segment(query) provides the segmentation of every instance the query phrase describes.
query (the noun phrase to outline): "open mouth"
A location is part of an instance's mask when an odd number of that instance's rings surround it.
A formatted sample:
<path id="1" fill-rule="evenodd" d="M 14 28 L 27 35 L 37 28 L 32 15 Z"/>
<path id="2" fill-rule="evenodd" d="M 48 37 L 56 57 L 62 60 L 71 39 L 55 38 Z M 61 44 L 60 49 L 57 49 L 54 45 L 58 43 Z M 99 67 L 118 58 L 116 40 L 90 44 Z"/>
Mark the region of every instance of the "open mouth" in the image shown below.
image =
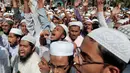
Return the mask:
<path id="1" fill-rule="evenodd" d="M 25 52 L 21 50 L 20 52 L 19 50 L 20 56 L 24 56 Z"/>

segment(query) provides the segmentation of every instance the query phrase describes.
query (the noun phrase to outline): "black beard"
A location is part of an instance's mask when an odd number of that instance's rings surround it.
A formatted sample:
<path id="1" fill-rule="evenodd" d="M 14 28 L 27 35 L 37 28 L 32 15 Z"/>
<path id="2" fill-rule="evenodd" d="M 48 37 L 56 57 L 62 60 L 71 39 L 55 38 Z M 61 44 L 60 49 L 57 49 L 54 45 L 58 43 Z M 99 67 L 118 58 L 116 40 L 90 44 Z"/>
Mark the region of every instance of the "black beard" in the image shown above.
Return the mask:
<path id="1" fill-rule="evenodd" d="M 16 47 L 17 46 L 17 42 L 16 41 L 13 45 L 9 45 L 12 47 Z"/>
<path id="2" fill-rule="evenodd" d="M 20 56 L 20 60 L 23 64 L 24 63 L 30 58 L 33 53 L 34 52 L 31 52 L 27 54 L 26 57 L 24 57 Z"/>

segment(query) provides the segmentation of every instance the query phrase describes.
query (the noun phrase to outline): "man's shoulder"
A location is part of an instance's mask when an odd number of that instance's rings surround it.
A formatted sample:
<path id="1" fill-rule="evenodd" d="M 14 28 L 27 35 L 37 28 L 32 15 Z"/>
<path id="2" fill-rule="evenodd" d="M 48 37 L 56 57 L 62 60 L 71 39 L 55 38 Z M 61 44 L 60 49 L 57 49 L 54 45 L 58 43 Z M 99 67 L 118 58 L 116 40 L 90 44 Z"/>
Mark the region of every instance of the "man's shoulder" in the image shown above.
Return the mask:
<path id="1" fill-rule="evenodd" d="M 40 62 L 40 56 L 35 52 L 34 51 L 31 57 L 30 56 L 30 61 L 33 63 Z"/>

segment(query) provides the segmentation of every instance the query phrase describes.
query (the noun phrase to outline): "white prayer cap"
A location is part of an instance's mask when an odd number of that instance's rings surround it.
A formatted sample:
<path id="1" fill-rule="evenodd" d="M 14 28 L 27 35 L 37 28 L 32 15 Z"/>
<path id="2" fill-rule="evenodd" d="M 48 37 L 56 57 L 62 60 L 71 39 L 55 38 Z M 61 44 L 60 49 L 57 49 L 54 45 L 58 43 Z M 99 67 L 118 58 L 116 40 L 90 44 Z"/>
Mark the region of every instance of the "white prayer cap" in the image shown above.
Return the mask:
<path id="1" fill-rule="evenodd" d="M 111 10 L 113 10 L 113 7 L 110 7 Z"/>
<path id="2" fill-rule="evenodd" d="M 58 8 L 54 9 L 56 11 L 59 9 L 56 9 Z"/>
<path id="3" fill-rule="evenodd" d="M 75 25 L 80 27 L 80 31 L 81 30 L 83 29 L 83 25 L 82 22 L 78 21 L 73 21 L 75 22 L 69 22 L 69 26 L 71 26 Z"/>
<path id="4" fill-rule="evenodd" d="M 65 30 L 66 34 L 67 36 L 68 34 L 68 27 L 64 24 L 58 24 Z"/>
<path id="5" fill-rule="evenodd" d="M 125 18 L 126 23 L 128 20 L 129 22 L 129 18 Z"/>
<path id="6" fill-rule="evenodd" d="M 61 12 L 60 17 L 62 20 L 65 16 L 65 14 L 63 13 L 62 14 Z"/>
<path id="7" fill-rule="evenodd" d="M 10 31 L 10 33 L 13 33 L 17 35 L 22 35 L 22 31 L 20 29 L 16 28 L 12 28 Z"/>
<path id="8" fill-rule="evenodd" d="M 110 16 L 112 14 L 108 12 L 105 12 L 105 13 L 106 16 Z"/>
<path id="9" fill-rule="evenodd" d="M 128 63 L 128 62 L 130 58 L 130 42 L 128 38 L 122 33 L 119 31 L 109 28 L 102 27 L 97 29 L 96 29 L 89 33 L 88 36 L 90 37 L 100 44 L 109 51 L 122 60 L 127 63 Z"/>
<path id="10" fill-rule="evenodd" d="M 74 12 L 74 9 L 70 9 L 70 12 Z"/>
<path id="11" fill-rule="evenodd" d="M 78 21 L 74 18 L 69 19 L 72 21 Z"/>
<path id="12" fill-rule="evenodd" d="M 89 19 L 85 21 L 88 22 L 93 23 L 93 21 Z"/>
<path id="13" fill-rule="evenodd" d="M 88 20 L 90 18 L 86 16 L 84 18 Z"/>
<path id="14" fill-rule="evenodd" d="M 129 40 L 130 38 L 130 24 L 126 25 L 124 25 L 119 27 L 118 30 L 125 34 Z"/>
<path id="15" fill-rule="evenodd" d="M 122 17 L 124 15 L 122 14 L 117 14 Z"/>
<path id="16" fill-rule="evenodd" d="M 26 19 L 23 19 L 23 21 L 22 19 L 20 23 L 26 23 Z"/>
<path id="17" fill-rule="evenodd" d="M 91 13 L 92 15 L 96 13 L 96 11 L 94 9 Z"/>
<path id="18" fill-rule="evenodd" d="M 128 11 L 127 14 L 130 14 L 130 11 Z"/>
<path id="19" fill-rule="evenodd" d="M 90 17 L 91 15 L 92 14 L 88 13 L 84 16 Z"/>
<path id="20" fill-rule="evenodd" d="M 9 25 L 13 25 L 14 23 L 14 21 L 13 20 L 9 18 L 5 18 L 5 21 L 3 21 L 9 24 Z"/>
<path id="21" fill-rule="evenodd" d="M 125 21 L 122 19 L 121 19 L 117 21 L 117 23 L 122 24 L 124 24 Z"/>
<path id="22" fill-rule="evenodd" d="M 70 10 L 71 9 L 66 9 L 66 12 L 69 12 Z"/>
<path id="23" fill-rule="evenodd" d="M 15 15 L 13 13 L 9 13 L 10 17 L 11 16 Z"/>
<path id="24" fill-rule="evenodd" d="M 21 40 L 24 40 L 29 42 L 35 45 L 36 41 L 34 37 L 32 35 L 28 34 L 29 35 L 25 35 L 24 38 L 23 36 Z"/>
<path id="25" fill-rule="evenodd" d="M 70 14 L 70 12 L 67 12 L 67 14 Z"/>
<path id="26" fill-rule="evenodd" d="M 13 21 L 12 22 L 14 21 L 10 18 L 5 18 L 5 20 L 9 21 Z"/>
<path id="27" fill-rule="evenodd" d="M 6 12 L 2 15 L 5 16 L 9 16 L 9 13 Z"/>
<path id="28" fill-rule="evenodd" d="M 72 56 L 73 54 L 74 49 L 74 45 L 70 42 L 64 41 L 55 41 L 57 42 L 52 42 L 50 45 L 50 54 L 56 56 Z"/>
<path id="29" fill-rule="evenodd" d="M 98 23 L 98 19 L 93 19 L 92 22 L 93 22 L 97 21 Z"/>

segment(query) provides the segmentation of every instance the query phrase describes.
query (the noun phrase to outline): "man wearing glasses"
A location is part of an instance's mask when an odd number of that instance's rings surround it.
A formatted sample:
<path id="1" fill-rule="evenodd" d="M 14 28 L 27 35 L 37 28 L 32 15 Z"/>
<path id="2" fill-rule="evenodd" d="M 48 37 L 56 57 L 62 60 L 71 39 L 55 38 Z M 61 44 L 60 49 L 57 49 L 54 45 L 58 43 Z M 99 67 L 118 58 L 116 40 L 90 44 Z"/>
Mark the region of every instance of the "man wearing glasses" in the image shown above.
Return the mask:
<path id="1" fill-rule="evenodd" d="M 130 42 L 126 36 L 122 33 L 116 30 L 108 28 L 101 27 L 101 28 L 96 29 L 89 33 L 88 36 L 86 36 L 80 48 L 81 48 L 81 50 L 79 54 L 77 56 L 79 57 L 74 57 L 79 59 L 74 59 L 75 61 L 75 66 L 79 72 L 80 71 L 82 73 L 122 73 L 126 66 L 130 58 L 130 46 Z"/>
<path id="2" fill-rule="evenodd" d="M 69 71 L 71 71 L 71 68 L 73 64 L 73 57 L 74 45 L 72 43 L 64 41 L 55 41 L 57 42 L 52 42 L 50 46 L 50 62 L 48 64 L 46 63 L 48 65 L 50 69 L 50 73 L 73 73 Z M 45 66 L 45 62 L 41 61 L 39 64 L 40 69 L 41 73 L 46 73 L 45 70 L 45 68 L 44 70 L 42 64 L 43 62 Z"/>

